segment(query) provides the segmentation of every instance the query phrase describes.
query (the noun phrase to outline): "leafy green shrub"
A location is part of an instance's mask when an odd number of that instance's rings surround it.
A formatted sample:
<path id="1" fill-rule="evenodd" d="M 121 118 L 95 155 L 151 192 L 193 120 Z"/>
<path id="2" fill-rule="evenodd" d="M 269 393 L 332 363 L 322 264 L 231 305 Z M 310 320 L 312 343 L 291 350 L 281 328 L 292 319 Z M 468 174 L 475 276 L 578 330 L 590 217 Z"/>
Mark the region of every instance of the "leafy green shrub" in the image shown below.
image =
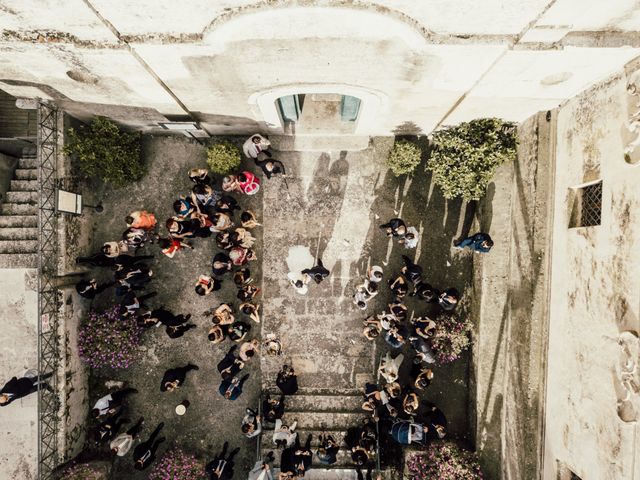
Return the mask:
<path id="1" fill-rule="evenodd" d="M 89 126 L 83 126 L 76 130 L 72 128 L 68 130 L 67 144 L 64 149 L 65 153 L 76 157 L 80 164 L 80 170 L 86 176 L 99 178 L 118 187 L 140 180 L 147 171 L 141 156 L 140 137 L 140 132 L 123 132 L 113 120 L 102 117 L 96 117 Z"/>
<path id="2" fill-rule="evenodd" d="M 207 162 L 210 169 L 213 173 L 222 174 L 228 174 L 239 166 L 241 161 L 241 156 L 239 148 L 227 141 L 223 141 L 208 147 L 207 152 Z"/>
<path id="3" fill-rule="evenodd" d="M 395 142 L 393 147 L 389 153 L 386 164 L 396 176 L 412 173 L 421 161 L 421 149 L 415 144 L 405 140 L 399 140 Z"/>
<path id="4" fill-rule="evenodd" d="M 517 144 L 515 125 L 495 118 L 484 118 L 434 132 L 432 140 L 433 149 L 427 163 L 427 168 L 433 172 L 433 180 L 442 190 L 445 197 L 449 199 L 459 197 L 465 200 L 477 200 L 482 197 L 498 166 L 502 163 L 515 160 Z"/>

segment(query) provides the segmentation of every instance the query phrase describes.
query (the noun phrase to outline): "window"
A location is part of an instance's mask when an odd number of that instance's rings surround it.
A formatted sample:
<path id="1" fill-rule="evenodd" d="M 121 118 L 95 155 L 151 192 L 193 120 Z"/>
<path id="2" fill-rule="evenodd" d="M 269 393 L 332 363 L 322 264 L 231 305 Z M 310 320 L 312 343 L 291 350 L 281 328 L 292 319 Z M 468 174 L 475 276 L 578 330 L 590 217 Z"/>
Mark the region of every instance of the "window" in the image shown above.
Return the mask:
<path id="1" fill-rule="evenodd" d="M 344 95 L 341 98 L 341 117 L 342 121 L 353 122 L 357 119 L 360 107 L 360 99 L 352 96 Z"/>
<path id="2" fill-rule="evenodd" d="M 601 225 L 602 201 L 602 180 L 570 189 L 570 208 L 571 214 L 568 228 L 588 227 Z"/>
<path id="3" fill-rule="evenodd" d="M 281 97 L 277 99 L 277 104 L 282 118 L 284 122 L 298 122 L 302 110 L 304 99 L 304 95 L 286 95 L 288 96 Z"/>

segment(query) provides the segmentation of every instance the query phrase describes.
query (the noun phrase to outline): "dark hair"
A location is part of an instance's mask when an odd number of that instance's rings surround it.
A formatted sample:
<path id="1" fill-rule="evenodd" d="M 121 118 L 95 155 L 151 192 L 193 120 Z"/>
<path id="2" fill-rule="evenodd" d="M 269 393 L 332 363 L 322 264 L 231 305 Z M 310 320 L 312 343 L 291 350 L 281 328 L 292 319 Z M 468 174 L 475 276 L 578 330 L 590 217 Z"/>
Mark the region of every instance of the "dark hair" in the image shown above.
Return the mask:
<path id="1" fill-rule="evenodd" d="M 377 283 L 368 282 L 367 287 L 366 286 L 367 291 L 371 292 L 375 292 L 378 290 L 378 286 Z"/>
<path id="2" fill-rule="evenodd" d="M 247 181 L 247 177 L 245 173 L 243 172 L 239 174 L 238 174 L 237 178 L 239 182 L 243 182 Z"/>
<path id="3" fill-rule="evenodd" d="M 255 309 L 253 308 L 252 308 L 251 304 L 246 304 L 242 306 L 241 311 L 246 314 L 252 313 L 251 312 Z"/>
<path id="4" fill-rule="evenodd" d="M 252 219 L 252 215 L 249 212 L 245 211 L 241 213 L 240 218 L 243 223 Z"/>
<path id="5" fill-rule="evenodd" d="M 415 236 L 412 232 L 410 232 L 406 234 L 405 237 L 406 238 L 412 239 L 416 237 Z"/>
<path id="6" fill-rule="evenodd" d="M 204 184 L 198 183 L 193 188 L 193 192 L 197 195 L 203 195 L 207 193 L 206 188 Z"/>
<path id="7" fill-rule="evenodd" d="M 176 213 L 180 213 L 180 212 L 182 209 L 182 204 L 183 200 L 179 199 L 177 200 L 175 200 L 173 204 L 173 208 Z"/>
<path id="8" fill-rule="evenodd" d="M 204 288 L 201 284 L 199 284 L 195 286 L 195 290 L 198 295 L 203 296 L 207 293 Z"/>
<path id="9" fill-rule="evenodd" d="M 361 450 L 358 450 L 354 452 L 353 451 L 352 458 L 355 464 L 360 466 L 364 465 L 368 458 L 368 457 L 365 452 Z"/>
<path id="10" fill-rule="evenodd" d="M 376 270 L 373 272 L 373 276 L 377 278 L 382 278 L 383 276 L 383 275 L 382 271 Z"/>
<path id="11" fill-rule="evenodd" d="M 158 246 L 162 249 L 168 248 L 171 246 L 171 242 L 169 239 L 161 238 L 158 241 Z"/>
<path id="12" fill-rule="evenodd" d="M 91 410 L 91 411 L 92 416 L 95 418 L 99 417 L 100 413 L 100 410 L 96 408 L 95 408 Z"/>
<path id="13" fill-rule="evenodd" d="M 213 333 L 209 333 L 208 335 L 208 339 L 211 341 L 215 340 L 216 338 L 215 334 Z"/>
<path id="14" fill-rule="evenodd" d="M 425 388 L 428 386 L 427 379 L 423 377 L 421 377 L 417 379 L 415 383 L 417 387 L 421 388 Z"/>
<path id="15" fill-rule="evenodd" d="M 128 224 L 130 224 L 134 222 L 134 221 L 133 217 L 129 215 L 125 217 L 125 222 Z"/>
<path id="16" fill-rule="evenodd" d="M 245 355 L 248 357 L 253 357 L 255 353 L 255 351 L 254 350 L 250 350 L 245 353 Z"/>
<path id="17" fill-rule="evenodd" d="M 110 246 L 111 245 L 103 245 L 100 250 L 101 250 L 101 252 L 105 254 L 109 253 L 111 249 Z"/>
<path id="18" fill-rule="evenodd" d="M 170 229 L 171 225 L 176 222 L 173 218 L 170 218 L 166 220 L 165 225 L 167 229 Z"/>
<path id="19" fill-rule="evenodd" d="M 493 240 L 489 238 L 484 241 L 487 245 L 487 246 L 492 247 L 494 244 Z"/>
<path id="20" fill-rule="evenodd" d="M 357 306 L 361 308 L 365 308 L 366 307 L 366 303 L 363 301 L 358 301 L 357 304 Z"/>
<path id="21" fill-rule="evenodd" d="M 259 143 L 261 139 L 261 137 L 259 135 L 255 135 L 251 137 L 252 142 L 256 143 L 256 139 Z"/>
<path id="22" fill-rule="evenodd" d="M 242 425 L 241 429 L 243 433 L 248 433 L 250 429 L 250 425 L 245 423 L 245 424 Z"/>
<path id="23" fill-rule="evenodd" d="M 299 288 L 303 287 L 303 282 L 301 280 L 297 280 L 295 283 L 295 285 L 298 289 Z"/>

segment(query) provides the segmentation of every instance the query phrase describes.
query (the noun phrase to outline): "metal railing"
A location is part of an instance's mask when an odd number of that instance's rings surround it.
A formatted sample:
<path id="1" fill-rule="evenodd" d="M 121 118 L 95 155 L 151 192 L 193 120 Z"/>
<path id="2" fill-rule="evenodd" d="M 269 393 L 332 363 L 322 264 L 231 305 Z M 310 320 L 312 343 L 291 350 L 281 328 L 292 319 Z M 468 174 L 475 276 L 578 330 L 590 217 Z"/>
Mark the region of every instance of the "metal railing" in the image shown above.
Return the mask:
<path id="1" fill-rule="evenodd" d="M 38 479 L 48 480 L 53 478 L 53 473 L 59 462 L 58 445 L 59 400 L 58 395 L 57 374 L 59 359 L 58 313 L 60 293 L 54 283 L 58 270 L 58 239 L 56 211 L 55 207 L 57 179 L 57 110 L 55 106 L 41 101 L 37 111 L 38 124 L 37 141 L 38 181 L 38 256 L 37 264 L 38 272 L 38 371 L 39 379 L 46 374 L 52 374 L 48 381 L 50 389 L 38 387 Z"/>

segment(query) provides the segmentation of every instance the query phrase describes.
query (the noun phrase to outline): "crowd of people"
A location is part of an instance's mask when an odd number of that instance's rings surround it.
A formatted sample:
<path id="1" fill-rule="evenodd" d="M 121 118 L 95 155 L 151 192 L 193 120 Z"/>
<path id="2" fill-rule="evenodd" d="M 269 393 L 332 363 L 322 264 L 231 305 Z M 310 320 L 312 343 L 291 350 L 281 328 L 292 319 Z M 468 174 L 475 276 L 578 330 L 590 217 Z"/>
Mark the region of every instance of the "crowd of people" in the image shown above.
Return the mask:
<path id="1" fill-rule="evenodd" d="M 193 285 L 197 296 L 207 296 L 220 289 L 223 281 L 231 279 L 237 288 L 236 299 L 227 299 L 203 313 L 211 322 L 207 337 L 212 346 L 228 341 L 232 344 L 216 366 L 220 375 L 219 394 L 229 401 L 237 400 L 249 375 L 245 370 L 260 355 L 282 356 L 282 345 L 274 334 L 252 338 L 252 326 L 261 323 L 260 291 L 248 266 L 257 259 L 253 230 L 261 226 L 253 211 L 244 210 L 233 195 L 254 195 L 260 188 L 261 180 L 248 170 L 215 181 L 205 168 L 195 168 L 187 173 L 194 187 L 172 203 L 174 215 L 165 221 L 166 234 L 162 236 L 154 214 L 144 210 L 132 211 L 125 219 L 126 228 L 119 240 L 106 242 L 98 253 L 77 259 L 78 264 L 113 270 L 113 278 L 100 284 L 94 277 L 78 281 L 76 291 L 82 297 L 91 300 L 112 288 L 121 319 L 133 319 L 141 328 L 163 327 L 169 339 L 178 339 L 197 327 L 188 313 L 175 313 L 161 305 L 152 306 L 154 272 L 147 262 L 155 256 L 139 254 L 143 247 L 154 244 L 163 255 L 173 258 L 185 249 L 193 249 L 193 240 L 214 236 L 218 252 L 213 255 L 210 273 L 200 274 Z M 350 428 L 343 440 L 322 432 L 315 455 L 311 448 L 311 434 L 302 444 L 296 430 L 296 422 L 286 426 L 283 422 L 288 397 L 298 391 L 297 377 L 292 366 L 283 364 L 275 382 L 281 394 L 274 396 L 264 394 L 260 412 L 249 406 L 239 427 L 246 438 L 258 437 L 266 425 L 273 425 L 273 447 L 281 450 L 279 480 L 301 479 L 312 466 L 314 458 L 321 465 L 335 464 L 342 442 L 346 444 L 360 479 L 364 480 L 363 467 L 369 480 L 376 453 L 378 431 L 388 433 L 401 443 L 423 443 L 431 438 L 442 438 L 446 433 L 447 420 L 438 407 L 422 398 L 433 379 L 434 354 L 428 343 L 436 324 L 426 315 L 409 317 L 406 299 L 413 296 L 419 304 L 452 312 L 461 298 L 456 288 L 436 289 L 424 279 L 423 268 L 402 254 L 403 268 L 386 280 L 392 299 L 382 313 L 366 316 L 363 333 L 368 340 L 383 338 L 390 349 L 381 360 L 378 373 L 384 383 L 367 383 L 362 408 L 365 413 L 361 426 Z M 93 435 L 96 445 L 107 445 L 114 455 L 124 457 L 133 447 L 133 467 L 142 471 L 154 462 L 157 450 L 166 438 L 160 436 L 164 423 L 160 422 L 144 441 L 138 442 L 145 423 L 142 416 L 126 431 L 120 432 L 131 421 L 123 415 L 128 411 L 127 397 L 137 393 L 136 388 L 129 387 L 108 393 L 96 401 L 91 411 L 95 423 Z M 244 142 L 243 151 L 268 178 L 285 174 L 284 164 L 270 156 L 268 139 L 256 134 Z M 11 379 L 0 391 L 0 406 L 4 406 L 41 388 L 49 388 L 45 378 L 32 375 Z M 380 293 L 385 275 L 382 266 L 374 265 L 369 268 L 362 283 L 356 287 L 352 300 L 359 309 L 366 310 L 370 300 Z M 290 284 L 298 294 L 306 294 L 312 279 L 317 285 L 331 274 L 318 257 L 313 266 L 289 275 Z M 415 248 L 420 237 L 417 229 L 394 217 L 379 228 L 407 249 Z M 171 392 L 181 388 L 199 367 L 189 363 L 167 368 L 160 381 L 160 392 Z M 226 441 L 221 451 L 205 468 L 211 479 L 232 479 L 234 472 L 234 459 L 239 447 L 229 453 Z M 487 253 L 494 243 L 487 234 L 479 233 L 455 243 L 456 247 Z M 249 480 L 272 480 L 273 451 L 249 471 Z M 407 355 L 412 357 L 409 379 L 401 379 L 400 370 Z M 402 440 L 397 431 L 407 423 L 408 441 Z"/>

